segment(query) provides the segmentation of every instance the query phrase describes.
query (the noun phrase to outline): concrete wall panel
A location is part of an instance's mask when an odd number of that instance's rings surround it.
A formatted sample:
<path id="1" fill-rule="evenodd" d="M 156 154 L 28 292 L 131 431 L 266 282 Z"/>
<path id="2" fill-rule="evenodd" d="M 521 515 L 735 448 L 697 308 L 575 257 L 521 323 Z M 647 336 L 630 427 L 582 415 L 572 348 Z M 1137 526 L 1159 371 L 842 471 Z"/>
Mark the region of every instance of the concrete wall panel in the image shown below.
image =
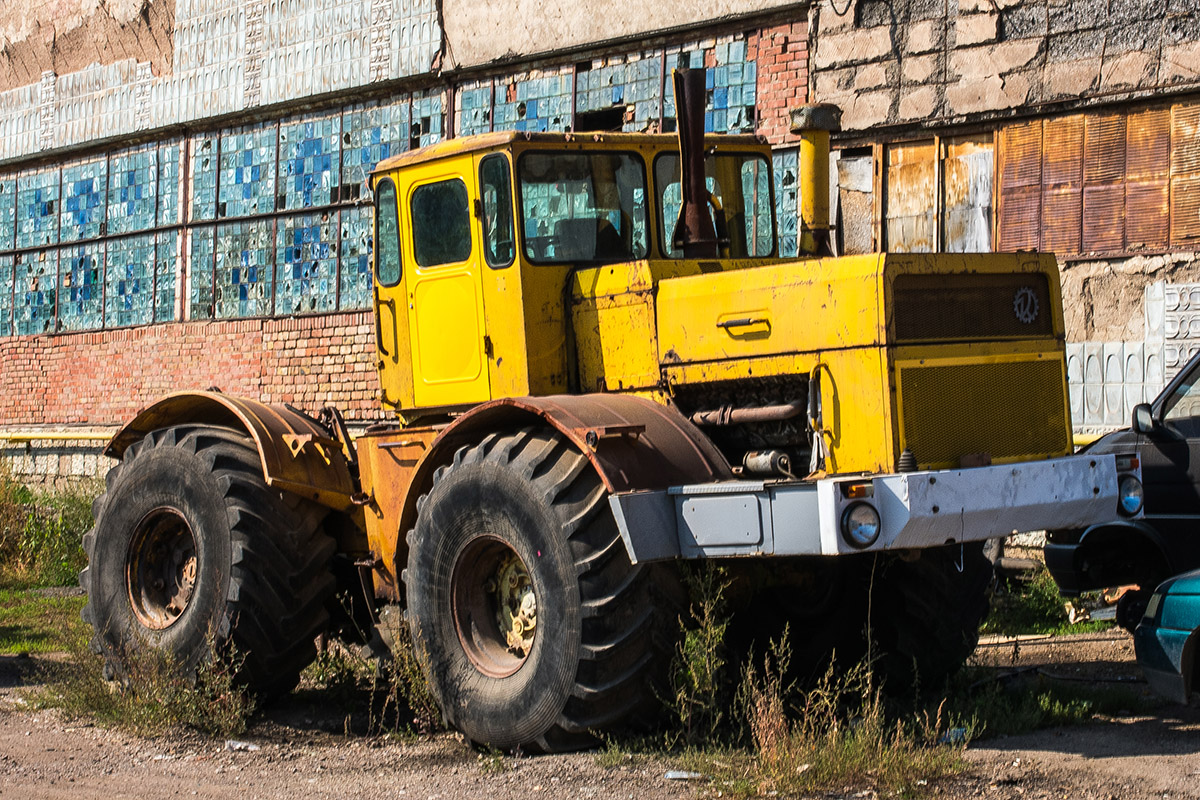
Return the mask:
<path id="1" fill-rule="evenodd" d="M 538 0 L 493 0 L 484 4 L 474 0 L 443 0 L 443 19 L 448 47 L 446 67 L 470 67 L 618 39 L 644 38 L 647 34 L 780 8 L 808 6 L 793 0 L 713 0 L 707 3 L 697 3 L 690 0 L 660 0 L 654 3 L 631 3 L 624 0 L 578 0 L 572 3 L 548 4 Z"/>

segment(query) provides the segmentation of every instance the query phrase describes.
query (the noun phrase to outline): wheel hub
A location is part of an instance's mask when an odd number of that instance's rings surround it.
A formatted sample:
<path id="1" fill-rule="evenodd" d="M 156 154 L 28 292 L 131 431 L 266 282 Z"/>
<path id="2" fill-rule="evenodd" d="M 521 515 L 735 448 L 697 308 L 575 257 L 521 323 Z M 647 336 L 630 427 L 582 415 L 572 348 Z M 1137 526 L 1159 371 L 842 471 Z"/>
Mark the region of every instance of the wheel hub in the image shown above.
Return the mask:
<path id="1" fill-rule="evenodd" d="M 459 555 L 452 576 L 453 615 L 457 634 L 467 656 L 480 671 L 492 677 L 504 677 L 517 671 L 532 651 L 537 631 L 538 602 L 531 577 L 523 561 L 507 543 L 493 537 L 482 537 L 470 543 Z"/>
<path id="2" fill-rule="evenodd" d="M 186 610 L 194 593 L 198 568 L 195 539 L 188 523 L 180 512 L 171 508 L 158 508 L 147 514 L 135 528 L 126 561 L 125 574 L 128 595 L 134 615 L 141 624 L 152 630 L 163 630 L 171 626 Z"/>

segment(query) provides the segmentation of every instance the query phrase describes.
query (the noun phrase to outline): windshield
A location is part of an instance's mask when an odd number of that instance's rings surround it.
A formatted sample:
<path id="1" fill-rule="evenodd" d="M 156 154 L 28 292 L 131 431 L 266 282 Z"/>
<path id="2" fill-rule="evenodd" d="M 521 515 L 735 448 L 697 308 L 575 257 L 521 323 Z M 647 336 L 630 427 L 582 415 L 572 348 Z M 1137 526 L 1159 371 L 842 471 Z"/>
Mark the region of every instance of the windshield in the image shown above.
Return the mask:
<path id="1" fill-rule="evenodd" d="M 646 176 L 643 162 L 635 153 L 595 153 L 529 152 L 517 162 L 524 253 L 533 263 L 557 263 L 587 261 L 617 261 L 644 258 L 647 252 Z"/>
<path id="2" fill-rule="evenodd" d="M 710 155 L 705 159 L 706 185 L 721 209 L 716 217 L 718 238 L 728 240 L 722 245 L 723 255 L 733 258 L 770 256 L 774 248 L 773 209 L 770 194 L 769 165 L 766 159 L 756 154 L 725 153 Z M 674 235 L 681 204 L 679 162 L 678 153 L 663 153 L 655 159 L 655 179 L 660 215 L 664 222 L 661 237 L 662 251 L 670 258 L 682 258 L 682 250 L 675 245 Z"/>

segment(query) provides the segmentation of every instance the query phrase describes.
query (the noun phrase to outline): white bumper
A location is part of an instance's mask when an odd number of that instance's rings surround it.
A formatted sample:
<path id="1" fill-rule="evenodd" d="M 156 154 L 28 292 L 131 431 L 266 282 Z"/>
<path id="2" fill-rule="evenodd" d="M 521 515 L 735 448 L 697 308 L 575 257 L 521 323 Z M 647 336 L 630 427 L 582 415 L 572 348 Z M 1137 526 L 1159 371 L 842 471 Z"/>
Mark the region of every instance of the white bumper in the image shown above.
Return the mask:
<path id="1" fill-rule="evenodd" d="M 615 495 L 609 499 L 629 554 L 635 562 L 666 559 L 762 555 L 826 555 L 929 547 L 988 539 L 1028 530 L 1084 527 L 1118 517 L 1118 476 L 1114 456 L 1081 455 L 1042 461 L 964 469 L 826 479 L 814 482 L 734 482 L 673 487 L 666 490 Z M 843 510 L 854 501 L 844 497 L 843 485 L 870 483 L 873 489 L 868 501 L 879 511 L 882 531 L 872 546 L 860 549 L 849 545 L 840 533 Z"/>

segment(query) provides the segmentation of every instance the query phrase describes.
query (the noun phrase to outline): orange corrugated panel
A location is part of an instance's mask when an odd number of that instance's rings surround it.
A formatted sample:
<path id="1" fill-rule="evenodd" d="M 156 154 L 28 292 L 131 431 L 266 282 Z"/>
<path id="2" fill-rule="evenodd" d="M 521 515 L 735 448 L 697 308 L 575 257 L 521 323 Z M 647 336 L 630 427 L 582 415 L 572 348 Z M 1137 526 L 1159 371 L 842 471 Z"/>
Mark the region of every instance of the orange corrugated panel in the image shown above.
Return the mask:
<path id="1" fill-rule="evenodd" d="M 1172 109 L 1171 153 L 1171 245 L 1176 246 L 1194 246 L 1200 239 L 1200 104 L 1175 105 Z"/>
<path id="2" fill-rule="evenodd" d="M 1044 129 L 1043 164 L 1042 183 L 1047 186 L 1067 184 L 1079 184 L 1082 180 L 1084 121 L 1083 115 L 1074 115 L 1046 120 Z"/>
<path id="3" fill-rule="evenodd" d="M 1042 230 L 1041 249 L 1059 254 L 1078 253 L 1081 249 L 1082 207 L 1082 188 L 1078 185 L 1064 187 L 1046 188 L 1042 201 Z"/>
<path id="4" fill-rule="evenodd" d="M 1123 180 L 1125 174 L 1126 120 L 1125 115 L 1093 115 L 1087 117 L 1085 128 L 1084 167 L 1084 179 L 1086 184 L 1107 183 Z"/>
<path id="5" fill-rule="evenodd" d="M 1000 159 L 1001 171 L 998 216 L 998 250 L 1035 249 L 1039 246 L 1041 221 L 1042 123 L 1038 121 L 1007 127 L 1000 132 Z"/>
<path id="6" fill-rule="evenodd" d="M 1124 245 L 1124 211 L 1125 187 L 1123 183 L 1113 183 L 1105 185 L 1085 186 L 1083 194 L 1083 237 L 1082 244 L 1084 252 L 1112 252 L 1122 250 Z"/>
<path id="7" fill-rule="evenodd" d="M 1126 133 L 1126 175 L 1128 180 L 1158 180 L 1165 179 L 1169 173 L 1171 116 L 1169 109 L 1158 109 L 1129 115 Z"/>
<path id="8" fill-rule="evenodd" d="M 1001 160 L 1002 168 L 1001 187 L 1005 189 L 1020 186 L 1040 185 L 1041 180 L 1042 124 L 1040 121 L 1011 126 L 1002 130 L 1000 138 L 1002 155 Z"/>
<path id="9" fill-rule="evenodd" d="M 1010 189 L 1002 193 L 998 235 L 999 240 L 997 250 L 1004 251 L 1038 249 L 1040 241 L 1041 200 L 1042 194 L 1041 187 L 1035 185 Z"/>
<path id="10" fill-rule="evenodd" d="M 1148 249 L 1164 249 L 1168 244 L 1169 196 L 1167 179 L 1156 181 L 1129 181 L 1126 185 L 1126 248 L 1131 250 Z"/>
<path id="11" fill-rule="evenodd" d="M 1173 177 L 1171 189 L 1171 244 L 1175 246 L 1195 246 L 1200 240 L 1200 176 Z"/>

